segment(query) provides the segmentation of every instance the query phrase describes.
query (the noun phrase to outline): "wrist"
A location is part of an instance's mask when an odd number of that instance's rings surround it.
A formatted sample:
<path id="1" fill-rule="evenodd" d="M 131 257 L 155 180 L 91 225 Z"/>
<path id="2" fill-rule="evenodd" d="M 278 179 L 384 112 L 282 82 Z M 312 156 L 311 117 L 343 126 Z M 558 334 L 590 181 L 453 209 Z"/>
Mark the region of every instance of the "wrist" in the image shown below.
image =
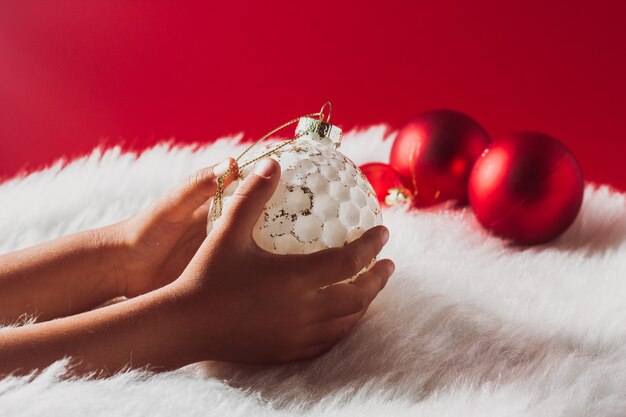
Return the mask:
<path id="1" fill-rule="evenodd" d="M 100 256 L 98 264 L 100 271 L 100 275 L 103 277 L 104 287 L 111 299 L 126 295 L 127 283 L 127 275 L 124 263 L 124 255 L 129 249 L 129 244 L 125 241 L 121 226 L 122 222 L 117 224 L 89 231 L 89 238 L 94 245 Z"/>
<path id="2" fill-rule="evenodd" d="M 215 359 L 211 351 L 212 345 L 211 327 L 207 322 L 207 305 L 210 301 L 206 299 L 201 307 L 198 303 L 198 299 L 195 289 L 187 285 L 182 285 L 177 281 L 160 288 L 148 294 L 158 307 L 159 314 L 162 318 L 159 322 L 158 331 L 162 339 L 161 347 L 181 361 L 177 366 L 182 366 L 197 362 Z"/>

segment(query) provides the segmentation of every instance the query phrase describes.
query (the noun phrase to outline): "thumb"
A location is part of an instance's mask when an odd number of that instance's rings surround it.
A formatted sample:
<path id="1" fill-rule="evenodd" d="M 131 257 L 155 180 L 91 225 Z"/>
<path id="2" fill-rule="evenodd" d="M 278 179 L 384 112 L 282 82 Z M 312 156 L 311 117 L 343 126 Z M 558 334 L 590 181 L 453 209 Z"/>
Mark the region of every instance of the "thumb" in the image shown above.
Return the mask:
<path id="1" fill-rule="evenodd" d="M 231 167 L 231 172 L 225 180 L 224 187 L 228 185 L 237 173 L 237 167 L 234 158 L 229 158 L 216 165 L 203 168 L 196 171 L 190 176 L 179 186 L 166 195 L 162 200 L 157 203 L 156 212 L 163 218 L 169 222 L 177 223 L 191 218 L 194 211 L 215 194 L 217 178 L 225 173 Z"/>
<path id="2" fill-rule="evenodd" d="M 264 209 L 266 203 L 272 196 L 278 184 L 280 177 L 280 171 L 278 163 L 272 159 L 266 157 L 257 163 L 252 174 L 248 175 L 236 189 L 228 207 L 216 225 L 215 232 L 227 239 L 233 239 L 241 242 L 250 241 L 252 237 L 252 232 L 255 225 Z"/>

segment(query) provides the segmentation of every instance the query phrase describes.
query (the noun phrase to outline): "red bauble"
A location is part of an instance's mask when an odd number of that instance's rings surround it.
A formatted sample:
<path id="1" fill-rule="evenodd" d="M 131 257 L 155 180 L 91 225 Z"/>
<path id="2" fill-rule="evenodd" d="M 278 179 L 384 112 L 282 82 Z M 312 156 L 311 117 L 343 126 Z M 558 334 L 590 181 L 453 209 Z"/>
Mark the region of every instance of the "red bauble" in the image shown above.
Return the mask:
<path id="1" fill-rule="evenodd" d="M 420 115 L 400 131 L 391 149 L 390 162 L 400 175 L 404 183 L 414 194 L 414 203 L 418 206 L 428 206 L 448 200 L 456 200 L 462 204 L 467 203 L 467 182 L 474 163 L 490 142 L 488 135 L 478 123 L 464 114 L 449 110 L 433 110 Z"/>
<path id="2" fill-rule="evenodd" d="M 380 204 L 390 206 L 401 203 L 410 202 L 411 199 L 410 192 L 405 188 L 399 175 L 394 168 L 387 164 L 375 162 L 365 164 L 359 167 L 374 189 Z"/>
<path id="3" fill-rule="evenodd" d="M 496 234 L 522 244 L 534 244 L 546 242 L 555 238 L 565 231 L 575 219 L 582 205 L 584 184 L 581 170 L 575 158 L 565 146 L 552 137 L 539 133 L 523 132 L 510 135 L 492 143 L 476 163 L 471 174 L 469 184 L 469 196 L 472 209 L 482 225 Z"/>

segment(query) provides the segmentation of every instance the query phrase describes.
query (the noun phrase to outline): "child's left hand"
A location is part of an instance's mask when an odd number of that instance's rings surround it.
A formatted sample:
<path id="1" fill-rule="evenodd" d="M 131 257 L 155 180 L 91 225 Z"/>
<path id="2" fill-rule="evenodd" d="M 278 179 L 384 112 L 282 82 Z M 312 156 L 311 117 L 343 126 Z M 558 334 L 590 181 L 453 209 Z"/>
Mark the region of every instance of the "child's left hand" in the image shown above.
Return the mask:
<path id="1" fill-rule="evenodd" d="M 106 228 L 104 234 L 118 242 L 119 250 L 117 254 L 118 262 L 116 277 L 120 295 L 131 297 L 137 296 L 161 287 L 175 280 L 182 272 L 206 237 L 206 230 L 210 197 L 214 196 L 218 177 L 227 171 L 229 166 L 237 163 L 230 158 L 219 164 L 199 170 L 189 177 L 183 184 L 171 191 L 147 209 L 130 219 Z M 236 165 L 225 182 L 225 186 L 229 184 L 237 171 Z"/>

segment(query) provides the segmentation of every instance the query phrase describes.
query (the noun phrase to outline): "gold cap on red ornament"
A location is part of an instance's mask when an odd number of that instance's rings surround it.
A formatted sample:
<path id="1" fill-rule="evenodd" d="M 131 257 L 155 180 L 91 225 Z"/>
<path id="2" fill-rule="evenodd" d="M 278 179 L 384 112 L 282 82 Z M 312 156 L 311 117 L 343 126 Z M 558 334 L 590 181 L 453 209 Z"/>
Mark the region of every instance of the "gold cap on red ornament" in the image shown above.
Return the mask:
<path id="1" fill-rule="evenodd" d="M 388 206 L 393 206 L 401 204 L 405 204 L 410 205 L 412 202 L 412 195 L 410 191 L 403 187 L 398 187 L 394 188 L 390 188 L 387 195 L 385 196 L 384 203 Z"/>

